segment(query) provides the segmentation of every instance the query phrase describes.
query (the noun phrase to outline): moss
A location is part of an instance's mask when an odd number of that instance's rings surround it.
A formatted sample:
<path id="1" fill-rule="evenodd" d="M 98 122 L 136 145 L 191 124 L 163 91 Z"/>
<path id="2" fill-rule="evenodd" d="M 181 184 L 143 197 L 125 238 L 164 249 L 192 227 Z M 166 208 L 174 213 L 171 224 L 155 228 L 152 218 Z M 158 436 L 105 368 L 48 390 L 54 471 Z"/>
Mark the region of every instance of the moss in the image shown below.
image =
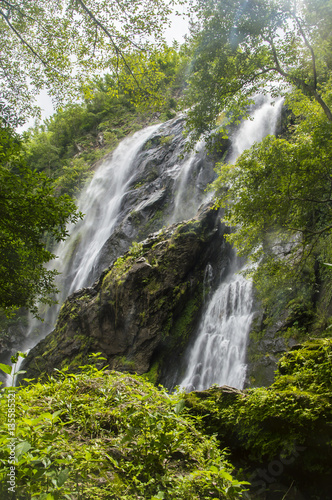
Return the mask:
<path id="1" fill-rule="evenodd" d="M 149 371 L 142 375 L 142 379 L 143 378 L 148 381 L 154 385 L 156 385 L 159 379 L 160 375 L 160 369 L 161 371 L 160 365 L 160 361 L 155 361 L 152 365 Z"/>
<path id="2" fill-rule="evenodd" d="M 139 313 L 140 326 L 143 326 L 145 324 L 146 316 L 146 311 L 142 311 L 144 312 Z"/>
<path id="3" fill-rule="evenodd" d="M 174 138 L 174 134 L 172 135 L 164 136 L 160 138 L 160 145 L 162 146 L 170 144 Z"/>
<path id="4" fill-rule="evenodd" d="M 199 284 L 195 294 L 186 304 L 182 312 L 169 329 L 169 348 L 175 348 L 173 347 L 183 348 L 187 343 L 192 330 L 203 300 L 202 293 L 202 286 Z M 182 285 L 179 289 L 174 291 L 175 300 L 178 302 L 184 293 L 186 285 Z"/>
<path id="5" fill-rule="evenodd" d="M 171 312 L 168 317 L 164 327 L 163 330 L 162 335 L 163 339 L 167 338 L 169 335 L 172 328 L 173 322 L 173 315 Z"/>
<path id="6" fill-rule="evenodd" d="M 216 387 L 206 391 L 185 395 L 187 410 L 192 414 L 201 417 L 202 427 L 206 432 L 217 434 L 222 446 L 226 446 L 242 457 L 241 465 L 259 464 L 268 463 L 281 456 L 288 457 L 294 452 L 294 443 L 301 446 L 301 457 L 298 453 L 291 472 L 285 469 L 286 478 L 280 475 L 280 482 L 301 479 L 305 485 L 303 489 L 312 488 L 313 492 L 320 492 L 320 481 L 326 481 L 330 476 L 332 430 L 330 424 L 332 417 L 331 395 L 332 389 L 332 339 L 312 339 L 283 356 L 280 361 L 276 381 L 268 388 L 256 388 L 238 392 Z M 295 470 L 297 475 L 290 478 L 286 475 Z"/>
<path id="7" fill-rule="evenodd" d="M 155 294 L 160 290 L 162 285 L 161 284 L 157 277 L 153 276 L 151 280 L 146 284 L 145 289 L 150 295 L 154 295 Z"/>
<path id="8" fill-rule="evenodd" d="M 143 149 L 146 151 L 152 148 L 153 146 L 153 144 L 151 140 L 148 140 L 145 144 Z"/>
<path id="9" fill-rule="evenodd" d="M 140 181 L 136 183 L 135 184 L 132 189 L 136 190 L 145 185 L 145 182 L 144 181 Z"/>
<path id="10" fill-rule="evenodd" d="M 119 356 L 114 359 L 113 365 L 114 369 L 122 371 L 131 371 L 136 368 L 134 367 L 136 366 L 134 361 L 129 359 L 125 356 Z"/>
<path id="11" fill-rule="evenodd" d="M 106 288 L 115 283 L 119 286 L 123 281 L 123 276 L 127 273 L 134 263 L 134 258 L 127 254 L 125 256 L 121 256 L 116 260 L 111 268 L 105 275 L 102 280 L 102 288 Z"/>
<path id="12" fill-rule="evenodd" d="M 141 227 L 138 233 L 138 237 L 140 238 L 144 238 L 145 237 L 150 233 L 157 229 L 159 229 L 164 216 L 162 210 L 157 210 L 153 216 Z M 164 206 L 164 210 L 166 210 L 167 206 Z M 152 181 L 150 180 L 151 181 L 146 181 L 148 182 Z"/>

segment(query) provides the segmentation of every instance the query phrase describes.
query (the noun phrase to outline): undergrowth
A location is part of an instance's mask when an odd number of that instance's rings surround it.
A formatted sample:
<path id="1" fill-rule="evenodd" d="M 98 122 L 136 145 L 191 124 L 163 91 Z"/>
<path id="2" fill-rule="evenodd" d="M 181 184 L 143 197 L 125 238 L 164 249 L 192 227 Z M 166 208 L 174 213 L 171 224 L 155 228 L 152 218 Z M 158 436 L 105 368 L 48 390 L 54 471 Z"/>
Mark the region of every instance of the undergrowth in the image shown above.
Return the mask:
<path id="1" fill-rule="evenodd" d="M 82 366 L 80 373 L 72 374 L 65 370 L 59 372 L 45 383 L 31 383 L 26 387 L 2 389 L 0 401 L 1 410 L 0 425 L 1 498 L 41 500 L 66 499 L 70 500 L 89 499 L 143 500 L 172 499 L 194 500 L 209 499 L 231 499 L 240 498 L 245 485 L 233 478 L 231 466 L 224 452 L 220 451 L 215 436 L 204 436 L 198 429 L 199 418 L 187 415 L 182 394 L 170 395 L 161 387 L 157 388 L 140 377 L 116 372 L 99 370 L 97 365 Z M 10 470 L 15 472 L 14 490 L 9 491 Z M 9 418 L 15 416 L 15 431 L 8 426 Z M 7 413 L 14 402 L 15 414 Z M 95 355 L 96 361 L 101 359 Z"/>

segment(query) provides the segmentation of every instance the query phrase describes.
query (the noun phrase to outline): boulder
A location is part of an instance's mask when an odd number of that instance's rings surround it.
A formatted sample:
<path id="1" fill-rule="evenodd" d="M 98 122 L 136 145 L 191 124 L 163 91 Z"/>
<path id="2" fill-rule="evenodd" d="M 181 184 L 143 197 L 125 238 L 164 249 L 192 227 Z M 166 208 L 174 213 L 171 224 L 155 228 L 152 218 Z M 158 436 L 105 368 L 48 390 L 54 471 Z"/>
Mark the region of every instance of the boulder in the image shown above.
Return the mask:
<path id="1" fill-rule="evenodd" d="M 224 242 L 223 234 L 227 229 L 220 222 L 218 212 L 209 206 L 201 210 L 196 217 L 180 224 L 174 224 L 167 228 L 151 235 L 143 242 L 134 244 L 124 256 L 117 259 L 114 264 L 103 272 L 100 278 L 92 287 L 81 289 L 70 296 L 62 306 L 55 329 L 30 352 L 23 365 L 29 378 L 69 366 L 70 370 L 76 370 L 81 365 L 89 362 L 89 354 L 98 352 L 102 353 L 111 369 L 134 372 L 141 374 L 148 372 L 153 363 L 157 362 L 164 367 L 170 358 L 174 359 L 174 352 L 178 357 L 184 349 L 198 319 L 203 301 L 203 283 L 205 266 L 211 262 L 228 262 L 227 255 L 231 250 L 229 245 Z"/>

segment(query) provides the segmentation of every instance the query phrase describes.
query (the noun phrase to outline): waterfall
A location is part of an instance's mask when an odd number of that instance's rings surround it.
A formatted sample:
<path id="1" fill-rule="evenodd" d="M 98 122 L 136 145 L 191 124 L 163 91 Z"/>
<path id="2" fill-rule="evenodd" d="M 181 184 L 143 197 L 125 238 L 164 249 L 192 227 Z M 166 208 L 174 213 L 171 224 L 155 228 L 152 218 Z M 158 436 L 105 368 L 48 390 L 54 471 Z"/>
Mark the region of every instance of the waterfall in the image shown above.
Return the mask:
<path id="1" fill-rule="evenodd" d="M 181 384 L 186 390 L 203 390 L 214 384 L 223 385 L 229 385 L 235 387 L 242 387 L 245 381 L 246 371 L 245 359 L 248 333 L 250 328 L 252 316 L 252 284 L 240 275 L 232 275 L 229 279 L 222 283 L 213 295 L 208 306 L 200 327 L 200 332 L 191 352 L 187 372 Z"/>
<path id="2" fill-rule="evenodd" d="M 77 204 L 80 211 L 85 214 L 83 220 L 67 228 L 70 236 L 58 245 L 54 252 L 58 257 L 47 266 L 51 270 L 55 269 L 60 273 L 55 283 L 60 291 L 57 298 L 58 304 L 40 311 L 43 322 L 31 316 L 24 345 L 19 350 L 29 349 L 53 330 L 62 303 L 70 294 L 83 287 L 91 286 L 105 268 L 109 266 L 113 260 L 125 252 L 132 241 L 140 238 L 139 230 L 135 234 L 129 214 L 136 214 L 150 210 L 146 223 L 158 212 L 165 211 L 164 219 L 159 220 L 157 230 L 167 223 L 179 222 L 185 218 L 193 217 L 205 197 L 204 190 L 209 179 L 204 179 L 205 185 L 201 180 L 202 172 L 206 166 L 202 158 L 204 154 L 203 144 L 198 144 L 199 153 L 186 154 L 181 158 L 186 140 L 182 133 L 185 117 L 181 116 L 174 120 L 161 124 L 150 126 L 123 140 L 108 159 L 101 164 L 79 197 Z M 165 203 L 169 208 L 154 207 L 154 203 L 164 196 L 167 191 L 171 203 Z M 116 232 L 121 243 L 112 254 L 109 258 L 109 248 L 114 246 L 114 241 L 109 242 Z M 123 234 L 123 220 L 127 225 L 127 235 Z M 158 175 L 153 175 L 151 181 L 146 180 L 158 169 Z M 190 191 L 190 204 L 183 200 L 187 197 Z M 163 142 L 162 137 L 172 138 Z M 210 166 L 211 176 L 214 169 Z"/>
<path id="3" fill-rule="evenodd" d="M 214 178 L 213 161 L 205 156 L 203 143 L 197 144 L 198 153 L 187 154 L 180 160 L 186 141 L 182 134 L 184 117 L 179 117 L 165 124 L 150 126 L 123 140 L 109 158 L 102 163 L 78 199 L 78 209 L 85 214 L 82 221 L 67 228 L 70 236 L 53 251 L 58 257 L 50 263 L 49 270 L 56 269 L 61 273 L 56 284 L 60 292 L 57 298 L 58 304 L 40 311 L 43 322 L 31 317 L 25 343 L 16 348 L 20 350 L 29 349 L 52 331 L 62 303 L 68 295 L 83 287 L 91 286 L 104 269 L 127 250 L 132 241 L 143 239 L 152 231 L 158 230 L 166 224 L 193 217 L 201 203 L 207 199 L 204 189 Z M 208 265 L 204 279 L 204 299 L 206 314 L 198 328 L 197 340 L 189 354 L 188 368 L 181 385 L 193 385 L 199 372 L 206 375 L 200 377 L 200 387 L 221 383 L 242 386 L 245 376 L 245 353 L 251 315 L 250 285 L 234 273 L 227 282 L 221 280 L 219 289 L 213 294 L 210 287 L 216 280 L 216 271 Z M 279 102 L 273 107 L 264 101 L 253 112 L 253 120 L 242 124 L 233 138 L 231 158 L 236 156 L 245 148 L 274 130 L 281 106 Z M 204 342 L 200 336 L 206 337 Z"/>
<path id="4" fill-rule="evenodd" d="M 123 140 L 114 151 L 109 159 L 103 162 L 79 197 L 77 204 L 79 210 L 84 214 L 84 218 L 75 225 L 71 225 L 68 229 L 70 236 L 59 244 L 55 251 L 57 258 L 50 263 L 49 269 L 56 269 L 61 273 L 56 282 L 59 290 L 58 303 L 47 309 L 43 315 L 43 322 L 30 316 L 26 342 L 23 349 L 31 348 L 42 338 L 46 336 L 53 328 L 62 303 L 69 294 L 82 287 L 91 285 L 98 276 L 95 270 L 99 255 L 105 243 L 112 233 L 118 221 L 122 203 L 135 172 L 135 159 L 140 150 L 149 138 L 160 126 L 160 124 L 148 127 Z"/>
<path id="5" fill-rule="evenodd" d="M 250 148 L 255 142 L 260 142 L 266 135 L 275 134 L 278 120 L 280 116 L 281 110 L 283 103 L 283 98 L 278 99 L 272 107 L 271 100 L 266 97 L 260 97 L 255 106 L 250 119 L 243 121 L 239 128 L 232 137 L 232 143 L 231 152 L 228 158 L 228 163 L 234 163 L 239 155 L 241 155 L 243 151 Z"/>
<path id="6" fill-rule="evenodd" d="M 252 284 L 238 273 L 239 269 L 234 261 L 233 270 L 226 280 L 221 275 L 220 284 L 208 303 L 199 326 L 196 339 L 185 355 L 187 365 L 184 375 L 179 385 L 186 390 L 203 390 L 214 384 L 223 385 L 228 385 L 242 389 L 246 378 L 246 350 L 253 313 Z M 252 113 L 251 119 L 244 121 L 232 137 L 232 146 L 228 161 L 233 163 L 241 153 L 255 142 L 261 141 L 265 135 L 275 133 L 275 132 L 283 101 L 279 99 L 273 107 L 269 100 L 265 99 Z"/>
<path id="7" fill-rule="evenodd" d="M 195 175 L 198 164 L 202 161 L 202 157 L 205 153 L 204 147 L 206 142 L 202 140 L 197 143 L 193 152 L 186 158 L 184 160 L 177 172 L 173 190 L 174 194 L 174 206 L 173 211 L 167 221 L 170 224 L 182 221 L 190 218 L 194 216 L 199 205 L 196 193 L 196 186 L 200 181 L 199 177 L 202 175 L 203 169 L 199 171 L 196 182 L 194 186 L 188 182 L 191 175 Z M 205 202 L 211 196 L 210 194 L 205 196 L 201 202 Z"/>
<path id="8" fill-rule="evenodd" d="M 130 183 L 134 173 L 135 159 L 139 150 L 152 134 L 158 129 L 159 125 L 146 128 L 123 140 L 114 152 L 110 161 L 105 161 L 97 171 L 87 188 L 80 197 L 78 204 L 79 209 L 85 213 L 84 220 L 75 225 L 72 230 L 70 239 L 64 242 L 59 250 L 59 261 L 66 265 L 70 259 L 71 281 L 68 291 L 68 295 L 78 289 L 91 284 L 92 280 L 96 278 L 93 272 L 97 262 L 100 251 L 111 234 L 117 223 L 122 201 Z M 71 253 L 74 248 L 76 254 L 71 259 Z"/>

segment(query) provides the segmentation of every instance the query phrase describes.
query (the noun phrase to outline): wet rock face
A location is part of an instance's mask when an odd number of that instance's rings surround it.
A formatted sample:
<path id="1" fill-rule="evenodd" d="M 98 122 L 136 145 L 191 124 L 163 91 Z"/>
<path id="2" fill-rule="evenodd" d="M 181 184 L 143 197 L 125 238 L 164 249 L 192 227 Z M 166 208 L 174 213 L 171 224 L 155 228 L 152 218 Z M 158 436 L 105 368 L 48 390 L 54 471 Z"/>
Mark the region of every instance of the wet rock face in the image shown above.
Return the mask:
<path id="1" fill-rule="evenodd" d="M 100 254 L 97 265 L 94 270 L 94 276 L 97 276 L 119 256 L 127 251 L 132 241 L 141 241 L 153 232 L 172 223 L 191 218 L 196 214 L 197 209 L 206 197 L 205 189 L 214 179 L 216 174 L 214 170 L 215 160 L 210 159 L 203 150 L 196 153 L 184 153 L 186 140 L 183 134 L 184 126 L 184 117 L 179 117 L 164 124 L 150 138 L 145 144 L 135 159 L 134 172 L 127 192 L 122 201 L 121 209 L 115 230 L 105 244 Z M 179 177 L 180 165 L 188 161 L 188 168 L 186 174 Z M 177 206 L 177 194 L 181 197 L 180 207 Z"/>
<path id="2" fill-rule="evenodd" d="M 89 353 L 102 352 L 111 368 L 136 372 L 140 374 L 147 372 L 156 358 L 161 364 L 167 364 L 170 356 L 174 357 L 174 351 L 179 354 L 184 348 L 198 318 L 203 300 L 202 284 L 206 265 L 212 261 L 227 265 L 230 248 L 222 239 L 226 228 L 220 225 L 218 213 L 209 207 L 202 210 L 197 217 L 153 234 L 141 243 L 135 245 L 104 272 L 94 286 L 77 291 L 67 299 L 62 308 L 54 331 L 30 351 L 24 366 L 28 378 L 37 377 L 43 372 L 51 373 L 54 368 L 60 368 L 68 364 L 72 370 L 88 361 Z"/>
<path id="3" fill-rule="evenodd" d="M 256 303 L 256 316 L 253 321 L 249 338 L 247 353 L 247 374 L 246 387 L 262 387 L 270 385 L 274 382 L 278 363 L 281 357 L 299 341 L 289 336 L 285 336 L 285 332 L 289 323 L 289 312 L 285 309 L 280 316 L 278 321 L 275 321 L 271 326 L 266 326 L 265 321 L 265 312 L 260 303 Z"/>

